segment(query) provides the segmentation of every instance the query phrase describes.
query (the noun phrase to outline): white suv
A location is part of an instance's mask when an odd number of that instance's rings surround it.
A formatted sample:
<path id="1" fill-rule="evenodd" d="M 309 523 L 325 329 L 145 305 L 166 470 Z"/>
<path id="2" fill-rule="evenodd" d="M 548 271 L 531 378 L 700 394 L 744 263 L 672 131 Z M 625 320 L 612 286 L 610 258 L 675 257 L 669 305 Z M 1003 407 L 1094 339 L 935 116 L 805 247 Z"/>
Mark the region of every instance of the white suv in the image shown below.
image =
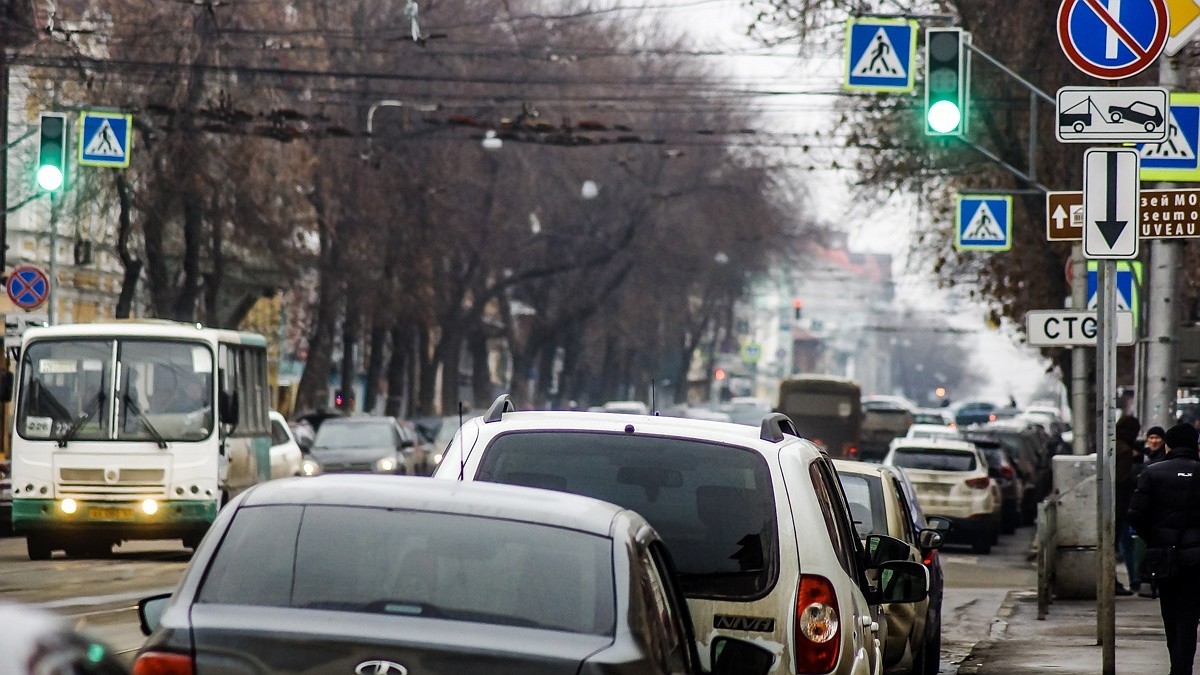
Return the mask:
<path id="1" fill-rule="evenodd" d="M 948 540 L 969 543 L 976 553 L 989 553 L 998 533 L 1002 504 L 1001 494 L 996 481 L 989 477 L 987 460 L 982 451 L 972 443 L 962 440 L 938 439 L 899 439 L 893 443 L 883 463 L 903 470 L 915 487 L 921 509 L 928 516 L 941 516 L 951 521 L 952 525 Z"/>
<path id="2" fill-rule="evenodd" d="M 506 397 L 501 397 L 484 416 L 468 421 L 455 437 L 434 478 L 476 480 L 540 487 L 598 498 L 640 512 L 661 535 L 671 554 L 689 607 L 701 660 L 711 667 L 711 646 L 718 637 L 740 638 L 759 645 L 758 658 L 742 658 L 748 673 L 831 673 L 862 675 L 881 673 L 879 606 L 884 601 L 919 602 L 928 592 L 928 572 L 918 562 L 886 562 L 869 569 L 830 457 L 814 445 L 797 437 L 785 415 L 769 415 L 759 428 L 728 423 L 654 416 L 563 412 L 514 412 Z M 880 581 L 880 592 L 867 583 L 867 574 Z"/>

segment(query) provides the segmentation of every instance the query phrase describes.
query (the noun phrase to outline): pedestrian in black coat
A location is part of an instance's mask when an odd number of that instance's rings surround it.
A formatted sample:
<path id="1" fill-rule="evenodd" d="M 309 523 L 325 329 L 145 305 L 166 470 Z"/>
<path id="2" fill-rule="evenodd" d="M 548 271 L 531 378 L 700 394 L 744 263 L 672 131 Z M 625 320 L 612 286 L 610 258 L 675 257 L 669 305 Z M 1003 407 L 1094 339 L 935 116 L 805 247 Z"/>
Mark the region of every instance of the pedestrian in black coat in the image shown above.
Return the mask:
<path id="1" fill-rule="evenodd" d="M 1192 675 L 1197 641 L 1197 628 L 1200 623 L 1200 453 L 1196 428 L 1186 424 L 1178 424 L 1166 432 L 1165 441 L 1168 451 L 1166 458 L 1145 468 L 1139 477 L 1128 514 L 1128 520 L 1150 549 L 1175 549 L 1176 572 L 1158 582 L 1160 603 L 1171 664 L 1170 675 Z"/>

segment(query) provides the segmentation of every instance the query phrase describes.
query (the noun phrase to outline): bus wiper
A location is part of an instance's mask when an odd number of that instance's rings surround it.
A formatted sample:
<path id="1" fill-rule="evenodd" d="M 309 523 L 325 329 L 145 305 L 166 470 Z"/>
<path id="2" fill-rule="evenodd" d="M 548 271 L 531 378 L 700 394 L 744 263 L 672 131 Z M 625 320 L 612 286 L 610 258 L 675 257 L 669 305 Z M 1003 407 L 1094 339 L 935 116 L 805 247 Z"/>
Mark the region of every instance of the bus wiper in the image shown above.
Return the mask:
<path id="1" fill-rule="evenodd" d="M 128 409 L 132 410 L 144 426 L 150 433 L 161 449 L 166 449 L 168 445 L 165 439 L 156 429 L 128 392 L 123 394 L 123 399 Z"/>
<path id="2" fill-rule="evenodd" d="M 75 435 L 99 410 L 105 399 L 105 395 L 103 390 L 99 390 L 92 398 L 88 405 L 88 407 L 79 417 L 75 419 L 67 429 L 58 437 L 57 442 L 58 447 L 62 448 L 67 446 L 68 441 L 73 439 Z"/>

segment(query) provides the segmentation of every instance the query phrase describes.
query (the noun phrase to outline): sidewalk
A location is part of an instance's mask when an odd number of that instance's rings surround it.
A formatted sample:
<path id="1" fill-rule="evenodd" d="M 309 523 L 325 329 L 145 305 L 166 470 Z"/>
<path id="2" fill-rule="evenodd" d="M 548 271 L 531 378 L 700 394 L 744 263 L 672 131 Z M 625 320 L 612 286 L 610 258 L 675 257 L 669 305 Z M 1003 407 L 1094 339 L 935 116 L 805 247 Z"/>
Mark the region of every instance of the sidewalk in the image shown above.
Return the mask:
<path id="1" fill-rule="evenodd" d="M 993 621 L 989 637 L 979 642 L 959 667 L 959 675 L 1008 675 L 1014 673 L 1045 673 L 1091 675 L 1101 671 L 1102 654 L 1096 639 L 1096 610 L 1094 601 L 1054 601 L 1045 620 L 1038 621 L 1036 594 L 1032 591 L 1014 591 L 1009 593 Z M 1116 672 L 1122 675 L 1165 675 L 1170 669 L 1158 601 L 1135 596 L 1116 598 Z"/>

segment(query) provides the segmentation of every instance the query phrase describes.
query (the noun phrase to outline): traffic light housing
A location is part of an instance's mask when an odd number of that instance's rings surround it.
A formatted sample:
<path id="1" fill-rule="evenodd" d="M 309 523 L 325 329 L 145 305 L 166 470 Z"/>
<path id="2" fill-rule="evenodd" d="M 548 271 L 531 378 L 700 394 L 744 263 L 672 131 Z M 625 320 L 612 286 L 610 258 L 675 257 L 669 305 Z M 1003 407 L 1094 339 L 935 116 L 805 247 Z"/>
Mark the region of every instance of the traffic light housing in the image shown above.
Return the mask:
<path id="1" fill-rule="evenodd" d="M 926 72 L 925 83 L 925 134 L 931 136 L 958 136 L 964 133 L 967 119 L 968 89 L 968 61 L 964 43 L 970 37 L 959 28 L 928 28 L 926 32 L 925 51 Z"/>
<path id="2" fill-rule="evenodd" d="M 39 188 L 46 192 L 58 192 L 65 186 L 67 150 L 68 130 L 67 114 L 62 113 L 41 113 L 39 128 L 39 148 L 36 175 L 36 181 Z"/>

